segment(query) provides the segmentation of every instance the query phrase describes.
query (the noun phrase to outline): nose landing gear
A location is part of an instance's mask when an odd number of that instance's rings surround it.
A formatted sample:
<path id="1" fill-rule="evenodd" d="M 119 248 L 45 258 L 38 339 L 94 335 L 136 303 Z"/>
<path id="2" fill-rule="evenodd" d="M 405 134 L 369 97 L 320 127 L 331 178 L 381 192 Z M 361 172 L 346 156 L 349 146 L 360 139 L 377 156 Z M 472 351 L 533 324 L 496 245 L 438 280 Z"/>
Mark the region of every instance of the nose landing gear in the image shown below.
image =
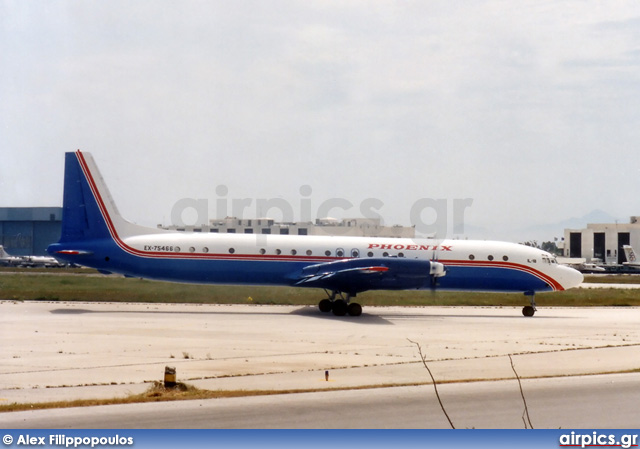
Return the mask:
<path id="1" fill-rule="evenodd" d="M 534 315 L 537 310 L 535 300 L 535 293 L 531 292 L 531 293 L 528 292 L 524 295 L 529 297 L 531 305 L 523 307 L 522 312 L 525 317 L 530 317 L 534 316 Z"/>

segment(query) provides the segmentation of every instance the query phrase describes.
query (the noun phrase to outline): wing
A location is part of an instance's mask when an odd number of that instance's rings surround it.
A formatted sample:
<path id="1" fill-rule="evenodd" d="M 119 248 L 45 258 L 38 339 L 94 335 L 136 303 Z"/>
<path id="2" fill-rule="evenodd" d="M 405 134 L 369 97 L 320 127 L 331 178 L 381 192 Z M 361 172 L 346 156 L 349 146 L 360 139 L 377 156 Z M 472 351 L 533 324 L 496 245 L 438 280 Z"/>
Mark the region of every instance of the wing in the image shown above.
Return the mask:
<path id="1" fill-rule="evenodd" d="M 308 266 L 292 276 L 295 286 L 314 287 L 347 293 L 353 296 L 361 292 L 380 289 L 395 290 L 429 288 L 433 286 L 435 277 L 443 275 L 444 271 L 441 263 L 422 260 L 397 258 L 368 258 L 366 259 L 349 259 Z"/>

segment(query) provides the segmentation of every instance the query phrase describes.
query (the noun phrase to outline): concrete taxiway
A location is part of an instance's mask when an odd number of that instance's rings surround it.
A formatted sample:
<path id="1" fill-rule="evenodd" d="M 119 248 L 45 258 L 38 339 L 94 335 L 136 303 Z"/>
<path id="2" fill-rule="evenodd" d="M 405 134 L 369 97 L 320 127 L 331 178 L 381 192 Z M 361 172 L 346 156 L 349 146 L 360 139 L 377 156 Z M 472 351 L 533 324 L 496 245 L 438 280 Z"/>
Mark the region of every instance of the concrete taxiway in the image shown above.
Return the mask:
<path id="1" fill-rule="evenodd" d="M 517 307 L 366 307 L 362 317 L 337 317 L 319 312 L 316 307 L 237 305 L 129 304 L 29 301 L 0 301 L 0 403 L 49 401 L 121 396 L 146 391 L 150 382 L 163 380 L 165 366 L 176 366 L 178 379 L 204 389 L 247 390 L 333 389 L 363 386 L 420 384 L 430 380 L 410 339 L 419 343 L 438 382 L 504 379 L 515 377 L 507 355 L 512 354 L 517 373 L 524 378 L 622 372 L 640 369 L 640 309 L 631 307 L 611 308 L 540 308 L 534 318 L 524 318 Z M 329 381 L 325 381 L 325 371 L 329 371 Z"/>

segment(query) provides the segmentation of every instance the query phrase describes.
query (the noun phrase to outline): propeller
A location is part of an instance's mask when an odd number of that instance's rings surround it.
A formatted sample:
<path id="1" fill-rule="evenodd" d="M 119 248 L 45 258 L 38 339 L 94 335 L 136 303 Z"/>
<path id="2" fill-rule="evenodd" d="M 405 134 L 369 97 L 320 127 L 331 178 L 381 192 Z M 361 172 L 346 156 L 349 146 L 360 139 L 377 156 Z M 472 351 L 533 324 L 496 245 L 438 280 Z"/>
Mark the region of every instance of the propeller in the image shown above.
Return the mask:
<path id="1" fill-rule="evenodd" d="M 439 262 L 439 251 L 440 245 L 438 240 L 436 240 L 437 243 L 434 248 L 432 257 L 430 261 L 430 286 L 432 291 L 435 292 L 435 290 L 439 285 L 439 278 L 446 275 L 446 268 L 443 264 Z"/>

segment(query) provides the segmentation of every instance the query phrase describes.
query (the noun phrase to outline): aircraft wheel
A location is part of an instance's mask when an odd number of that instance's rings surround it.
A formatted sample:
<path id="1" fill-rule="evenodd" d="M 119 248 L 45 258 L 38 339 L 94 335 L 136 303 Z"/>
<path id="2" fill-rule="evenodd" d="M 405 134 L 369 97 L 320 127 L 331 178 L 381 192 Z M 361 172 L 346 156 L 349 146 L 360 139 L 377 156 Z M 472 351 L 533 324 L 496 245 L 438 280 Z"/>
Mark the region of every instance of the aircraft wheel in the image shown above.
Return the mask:
<path id="1" fill-rule="evenodd" d="M 333 311 L 334 316 L 343 316 L 347 314 L 348 310 L 348 306 L 345 300 L 337 300 L 333 302 L 332 312 Z"/>
<path id="2" fill-rule="evenodd" d="M 326 313 L 331 311 L 332 309 L 332 302 L 328 299 L 324 299 L 319 302 L 319 307 L 320 311 Z"/>
<path id="3" fill-rule="evenodd" d="M 356 303 L 352 303 L 348 305 L 348 314 L 351 316 L 360 316 L 362 313 L 362 308 L 360 304 Z"/>
<path id="4" fill-rule="evenodd" d="M 535 310 L 532 306 L 524 306 L 522 310 L 523 315 L 527 317 L 531 317 L 534 316 Z"/>

